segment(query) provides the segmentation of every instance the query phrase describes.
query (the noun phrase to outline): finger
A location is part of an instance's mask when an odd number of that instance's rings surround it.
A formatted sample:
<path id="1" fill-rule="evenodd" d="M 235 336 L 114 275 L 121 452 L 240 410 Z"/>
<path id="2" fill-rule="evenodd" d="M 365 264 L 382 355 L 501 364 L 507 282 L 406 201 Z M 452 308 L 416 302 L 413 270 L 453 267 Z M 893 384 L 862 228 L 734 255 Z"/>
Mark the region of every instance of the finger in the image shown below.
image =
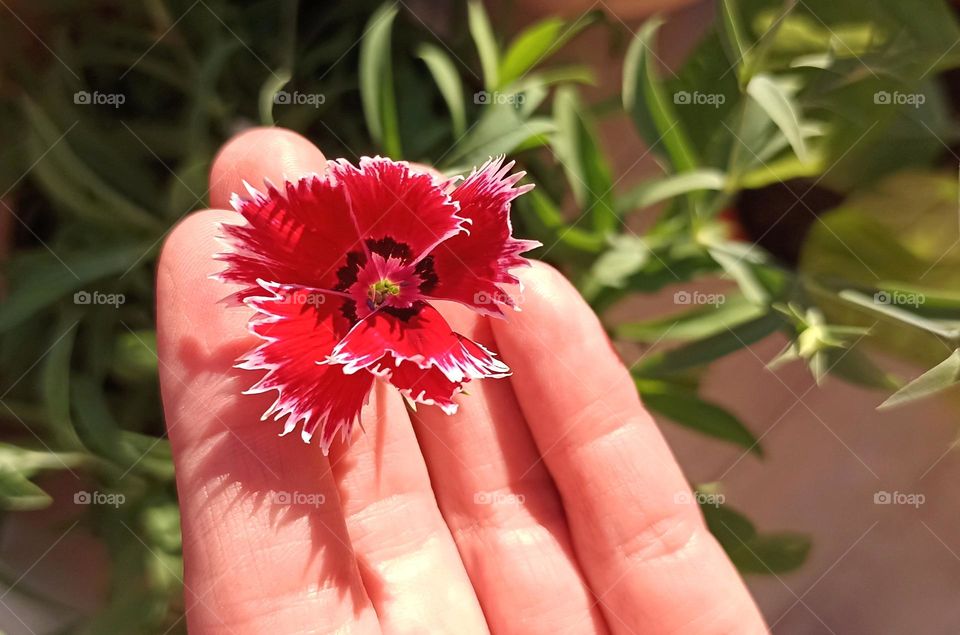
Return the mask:
<path id="1" fill-rule="evenodd" d="M 230 198 L 234 192 L 245 194 L 244 181 L 260 189 L 265 178 L 279 185 L 285 178 L 294 179 L 313 173 L 323 173 L 326 169 L 326 158 L 316 146 L 298 134 L 286 129 L 261 127 L 251 129 L 239 134 L 228 142 L 215 157 L 210 174 L 210 199 L 213 208 L 231 209 Z"/>
<path id="2" fill-rule="evenodd" d="M 508 380 L 488 380 L 469 383 L 469 395 L 459 396 L 460 410 L 450 417 L 435 408 L 421 407 L 414 417 L 415 429 L 433 481 L 436 497 L 494 633 L 558 633 L 577 625 L 576 631 L 605 632 L 606 627 L 584 581 L 575 558 L 559 495 L 539 455 Z M 480 343 L 492 345 L 493 335 L 488 321 L 459 305 L 438 303 L 456 331 Z"/>
<path id="3" fill-rule="evenodd" d="M 639 402 L 633 383 L 611 347 L 595 315 L 562 276 L 547 266 L 539 263 L 520 275 L 525 285 L 523 311 L 505 321 L 492 321 L 498 348 L 515 373 L 511 379 L 534 439 L 562 497 L 578 558 L 614 632 L 765 632 L 761 617 L 734 568 L 704 525 L 681 472 L 662 436 Z"/>
<path id="4" fill-rule="evenodd" d="M 378 632 L 377 617 L 363 590 L 327 461 L 316 448 L 278 439 L 276 428 L 258 419 L 272 398 L 239 395 L 253 382 L 248 373 L 231 369 L 235 360 L 255 343 L 245 330 L 249 312 L 218 303 L 231 289 L 207 277 L 222 267 L 211 256 L 224 248 L 214 240 L 218 221 L 236 222 L 239 217 L 225 210 L 196 213 L 177 226 L 166 242 L 158 269 L 158 341 L 164 406 L 175 462 L 183 522 L 187 621 L 192 633 L 327 630 L 349 628 L 362 632 Z M 270 157 L 263 157 L 262 173 L 277 179 L 278 170 L 269 165 Z M 314 165 L 295 166 L 285 163 L 289 175 L 316 169 Z M 284 504 L 294 497 L 304 505 Z M 218 158 L 215 172 L 226 167 Z M 220 157 L 232 151 L 229 144 Z"/>
<path id="5" fill-rule="evenodd" d="M 363 581 L 385 631 L 401 633 L 488 633 L 484 617 L 449 530 L 442 518 L 432 491 L 429 477 L 401 397 L 384 383 L 377 382 L 371 404 L 362 411 L 363 432 L 357 432 L 351 446 L 335 443 L 331 450 L 330 459 L 338 485 L 349 534 L 359 562 Z"/>

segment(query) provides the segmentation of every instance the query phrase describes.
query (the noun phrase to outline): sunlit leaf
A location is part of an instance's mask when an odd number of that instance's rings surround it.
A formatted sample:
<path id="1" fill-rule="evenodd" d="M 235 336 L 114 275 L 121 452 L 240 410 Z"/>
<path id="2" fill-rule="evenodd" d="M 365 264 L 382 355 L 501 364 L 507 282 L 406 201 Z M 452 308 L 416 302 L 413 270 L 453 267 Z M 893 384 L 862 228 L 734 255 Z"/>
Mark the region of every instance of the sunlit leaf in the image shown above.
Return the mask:
<path id="1" fill-rule="evenodd" d="M 742 323 L 711 336 L 685 344 L 677 348 L 650 355 L 636 367 L 636 374 L 643 377 L 660 376 L 678 372 L 706 364 L 757 342 L 785 326 L 783 320 L 777 313 L 770 313 L 757 319 Z"/>
<path id="2" fill-rule="evenodd" d="M 614 208 L 613 181 L 610 168 L 604 156 L 592 123 L 585 117 L 583 107 L 572 87 L 565 86 L 558 89 L 554 104 L 554 117 L 558 128 L 553 140 L 555 152 L 566 173 L 576 201 L 590 220 L 592 228 L 601 234 L 613 231 L 619 224 Z"/>
<path id="3" fill-rule="evenodd" d="M 760 74 L 751 78 L 746 91 L 766 113 L 788 140 L 798 158 L 802 161 L 807 161 L 807 148 L 801 129 L 801 118 L 799 109 L 782 85 L 767 75 Z"/>
<path id="4" fill-rule="evenodd" d="M 646 131 L 648 145 L 657 146 L 662 143 L 676 172 L 688 171 L 697 168 L 699 162 L 680 121 L 676 115 L 654 70 L 654 59 L 653 48 L 655 35 L 663 22 L 662 18 L 655 17 L 647 20 L 629 46 L 624 62 L 623 77 L 623 104 L 642 134 Z"/>
<path id="5" fill-rule="evenodd" d="M 662 177 L 644 182 L 626 194 L 617 201 L 617 208 L 621 213 L 644 208 L 689 192 L 708 190 L 722 190 L 726 185 L 726 176 L 719 170 L 701 169 Z"/>
<path id="6" fill-rule="evenodd" d="M 765 309 L 747 300 L 744 296 L 734 295 L 727 295 L 723 304 L 699 308 L 679 314 L 651 320 L 623 323 L 614 330 L 618 338 L 640 342 L 650 343 L 658 341 L 688 341 L 708 337 L 725 331 L 738 325 L 757 318 L 766 313 Z"/>
<path id="7" fill-rule="evenodd" d="M 892 408 L 943 391 L 960 383 L 960 349 L 956 349 L 952 354 L 939 364 L 908 383 L 882 403 L 878 408 L 883 409 Z"/>
<path id="8" fill-rule="evenodd" d="M 638 379 L 636 383 L 644 404 L 651 410 L 660 414 L 679 424 L 712 437 L 733 443 L 761 457 L 762 450 L 758 440 L 748 428 L 734 415 L 727 410 L 713 403 L 700 399 L 695 392 L 674 386 L 665 382 Z"/>
<path id="9" fill-rule="evenodd" d="M 498 82 L 500 86 L 506 86 L 525 76 L 528 72 L 561 48 L 569 40 L 597 19 L 598 14 L 591 11 L 572 23 L 556 17 L 547 18 L 523 30 L 508 47 L 500 64 Z"/>
<path id="10" fill-rule="evenodd" d="M 708 503 L 701 503 L 701 508 L 708 527 L 741 573 L 770 574 L 778 574 L 790 572 L 798 568 L 805 562 L 811 547 L 809 536 L 791 532 L 784 532 L 761 534 L 747 518 L 727 505 Z"/>
<path id="11" fill-rule="evenodd" d="M 424 60 L 434 79 L 450 111 L 454 135 L 458 138 L 466 131 L 466 117 L 462 83 L 456 67 L 451 59 L 443 49 L 430 44 L 422 44 L 418 50 L 419 57 Z"/>
<path id="12" fill-rule="evenodd" d="M 484 85 L 487 90 L 492 91 L 500 84 L 499 75 L 499 49 L 489 19 L 482 3 L 478 0 L 470 0 L 467 5 L 469 29 L 477 49 L 483 71 Z"/>
<path id="13" fill-rule="evenodd" d="M 383 4 L 372 16 L 361 43 L 359 76 L 361 97 L 367 126 L 372 138 L 381 145 L 388 156 L 397 159 L 402 155 L 400 144 L 398 116 L 393 81 L 391 43 L 391 34 L 393 23 L 398 11 L 397 4 Z"/>

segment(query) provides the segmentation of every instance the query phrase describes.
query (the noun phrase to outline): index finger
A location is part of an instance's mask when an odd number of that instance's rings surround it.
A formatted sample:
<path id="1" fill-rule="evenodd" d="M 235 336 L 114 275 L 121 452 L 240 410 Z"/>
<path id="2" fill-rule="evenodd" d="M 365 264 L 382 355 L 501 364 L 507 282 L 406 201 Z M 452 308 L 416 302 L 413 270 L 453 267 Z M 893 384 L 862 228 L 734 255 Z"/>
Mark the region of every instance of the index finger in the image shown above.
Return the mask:
<path id="1" fill-rule="evenodd" d="M 157 273 L 158 344 L 164 410 L 173 451 L 183 523 L 184 583 L 190 633 L 235 632 L 305 632 L 313 629 L 379 632 L 378 620 L 362 584 L 327 459 L 313 446 L 277 439 L 278 427 L 259 420 L 273 399 L 272 395 L 241 395 L 251 380 L 232 365 L 255 344 L 247 330 L 248 309 L 219 302 L 231 289 L 208 277 L 223 267 L 212 256 L 225 248 L 215 240 L 220 222 L 238 222 L 238 214 L 215 209 L 191 215 L 174 229 L 164 247 Z M 323 157 L 315 147 L 294 134 L 277 130 L 255 130 L 230 141 L 217 160 L 212 177 L 214 203 L 223 203 L 229 189 L 242 190 L 241 180 L 293 178 L 324 169 Z"/>
<path id="2" fill-rule="evenodd" d="M 642 407 L 630 376 L 614 352 L 596 316 L 562 275 L 540 262 L 532 268 L 518 273 L 525 286 L 523 311 L 510 316 L 509 321 L 492 320 L 497 346 L 514 372 L 511 381 L 539 451 L 560 492 L 581 566 L 614 632 L 732 632 L 766 632 L 761 616 L 732 564 L 706 528 L 683 474 L 651 417 Z"/>

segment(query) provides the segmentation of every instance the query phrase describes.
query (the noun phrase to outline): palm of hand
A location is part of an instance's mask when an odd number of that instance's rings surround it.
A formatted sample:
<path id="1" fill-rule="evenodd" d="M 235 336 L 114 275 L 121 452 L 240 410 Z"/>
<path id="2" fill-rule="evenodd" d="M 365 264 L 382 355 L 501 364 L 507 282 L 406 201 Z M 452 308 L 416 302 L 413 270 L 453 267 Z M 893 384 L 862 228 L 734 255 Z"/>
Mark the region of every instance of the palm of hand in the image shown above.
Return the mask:
<path id="1" fill-rule="evenodd" d="M 207 278 L 220 267 L 211 257 L 223 247 L 214 241 L 218 220 L 236 221 L 234 212 L 207 210 L 182 221 L 166 241 L 158 271 L 158 330 L 164 405 L 176 466 L 183 522 L 187 619 L 191 633 L 411 632 L 464 633 L 675 633 L 764 632 L 763 622 L 734 569 L 705 528 L 680 471 L 593 314 L 559 273 L 539 264 L 524 273 L 524 310 L 505 321 L 484 319 L 457 305 L 439 306 L 456 331 L 494 347 L 514 371 L 513 378 L 472 382 L 458 414 L 450 418 L 431 406 L 409 414 L 398 394 L 379 384 L 362 416 L 364 428 L 349 444 L 335 443 L 328 458 L 315 447 L 276 437 L 280 425 L 259 420 L 273 396 L 242 396 L 252 374 L 232 369 L 234 360 L 251 347 L 246 311 L 217 303 L 225 294 L 223 285 Z M 232 140 L 219 155 L 211 172 L 211 204 L 222 209 L 240 184 L 324 171 L 324 155 L 304 139 L 283 130 L 255 130 Z"/>

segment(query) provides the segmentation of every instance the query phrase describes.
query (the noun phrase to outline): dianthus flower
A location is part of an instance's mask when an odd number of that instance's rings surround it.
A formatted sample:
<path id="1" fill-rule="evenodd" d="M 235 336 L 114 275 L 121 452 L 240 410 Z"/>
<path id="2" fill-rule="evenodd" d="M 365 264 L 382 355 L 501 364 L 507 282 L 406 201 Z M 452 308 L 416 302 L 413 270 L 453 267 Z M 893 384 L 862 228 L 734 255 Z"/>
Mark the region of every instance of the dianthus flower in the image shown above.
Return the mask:
<path id="1" fill-rule="evenodd" d="M 522 254 L 540 243 L 512 238 L 509 214 L 511 201 L 533 186 L 515 186 L 525 173 L 510 173 L 514 163 L 493 158 L 464 179 L 444 180 L 389 159 L 363 157 L 357 167 L 345 160 L 331 162 L 326 173 L 283 183 L 282 190 L 267 182 L 264 193 L 247 185 L 249 197 L 233 196 L 232 204 L 247 222 L 222 225 L 222 237 L 232 249 L 217 256 L 227 267 L 215 277 L 242 287 L 232 298 L 255 310 L 248 329 L 263 342 L 239 361 L 238 368 L 266 372 L 246 393 L 278 392 L 262 419 L 286 417 L 283 435 L 302 425 L 301 436 L 308 443 L 319 430 L 320 446 L 326 454 L 338 431 L 348 439 L 377 378 L 391 383 L 411 402 L 437 406 L 450 415 L 458 409 L 454 397 L 470 380 L 509 375 L 509 368 L 485 347 L 455 332 L 431 303 L 434 299 L 457 301 L 482 314 L 503 318 L 503 306 L 516 307 L 501 285 L 519 283 L 510 269 L 528 264 Z"/>

